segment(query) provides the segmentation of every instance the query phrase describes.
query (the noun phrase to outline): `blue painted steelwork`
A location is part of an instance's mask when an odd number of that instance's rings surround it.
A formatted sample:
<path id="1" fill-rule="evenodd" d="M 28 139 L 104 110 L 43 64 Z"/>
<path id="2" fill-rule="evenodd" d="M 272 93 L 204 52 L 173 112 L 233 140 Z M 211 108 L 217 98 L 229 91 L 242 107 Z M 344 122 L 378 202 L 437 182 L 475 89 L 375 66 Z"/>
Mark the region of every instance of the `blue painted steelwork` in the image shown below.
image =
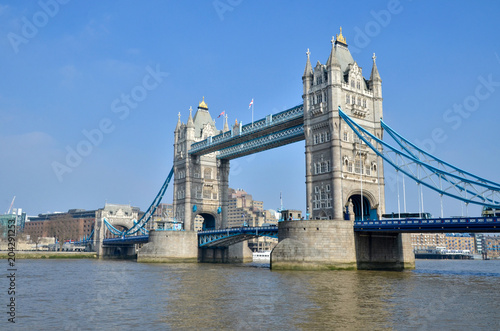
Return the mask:
<path id="1" fill-rule="evenodd" d="M 267 149 L 274 145 L 279 146 L 304 139 L 304 128 L 302 124 L 297 126 L 263 136 L 220 150 L 217 156 L 218 159 L 230 159 L 250 154 L 260 150 Z"/>
<path id="2" fill-rule="evenodd" d="M 469 181 L 477 181 L 493 187 L 500 188 L 500 184 L 491 181 L 480 177 L 466 171 L 448 163 L 438 158 L 423 150 L 409 141 L 394 130 L 390 127 L 381 119 L 381 125 L 385 132 L 389 134 L 400 146 L 403 149 L 409 154 L 413 156 L 418 159 L 426 158 L 426 163 L 430 165 L 435 164 L 435 168 L 440 168 L 446 172 L 456 174 L 462 178 L 471 177 Z"/>
<path id="3" fill-rule="evenodd" d="M 277 238 L 278 234 L 278 226 L 266 226 L 264 227 L 249 227 L 231 228 L 216 230 L 202 231 L 198 232 L 198 241 L 199 247 L 226 247 L 236 243 L 257 237 L 262 236 Z"/>
<path id="4" fill-rule="evenodd" d="M 136 236 L 124 236 L 120 238 L 108 238 L 103 240 L 103 245 L 129 245 L 134 244 L 147 243 L 149 239 L 149 235 L 138 235 Z"/>
<path id="5" fill-rule="evenodd" d="M 90 234 L 82 239 L 74 243 L 77 244 L 84 244 L 88 243 L 93 240 L 94 232 L 95 229 L 93 227 L 92 230 Z"/>
<path id="6" fill-rule="evenodd" d="M 192 155 L 199 155 L 206 154 L 246 142 L 245 139 L 249 136 L 269 136 L 272 132 L 280 131 L 295 126 L 303 124 L 303 106 L 302 104 L 276 114 L 269 115 L 264 118 L 242 126 L 235 132 L 231 130 L 192 144 L 188 153 Z"/>
<path id="7" fill-rule="evenodd" d="M 413 232 L 421 233 L 426 232 L 477 232 L 500 232 L 500 218 L 482 217 L 467 217 L 455 218 L 437 218 L 425 219 L 411 218 L 403 219 L 354 221 L 354 232 L 402 232 L 406 233 Z"/>
<path id="8" fill-rule="evenodd" d="M 398 171 L 400 171 L 415 181 L 439 193 L 462 201 L 466 203 L 471 203 L 491 207 L 500 208 L 500 184 L 492 185 L 478 180 L 473 178 L 463 177 L 456 174 L 459 172 L 450 173 L 445 170 L 435 167 L 419 159 L 413 154 L 406 151 L 400 151 L 381 140 L 355 122 L 339 108 L 339 115 L 349 126 L 358 137 L 378 155 Z"/>
<path id="9" fill-rule="evenodd" d="M 143 233 L 147 233 L 144 227 L 150 220 L 152 217 L 162 199 L 165 192 L 168 187 L 170 181 L 174 174 L 174 168 L 173 166 L 170 172 L 160 190 L 148 209 L 145 213 L 137 222 L 134 219 L 134 225 L 129 229 L 125 231 L 121 231 L 117 229 L 112 225 L 104 218 L 104 223 L 111 233 L 115 235 L 125 236 L 133 235 L 140 231 Z"/>

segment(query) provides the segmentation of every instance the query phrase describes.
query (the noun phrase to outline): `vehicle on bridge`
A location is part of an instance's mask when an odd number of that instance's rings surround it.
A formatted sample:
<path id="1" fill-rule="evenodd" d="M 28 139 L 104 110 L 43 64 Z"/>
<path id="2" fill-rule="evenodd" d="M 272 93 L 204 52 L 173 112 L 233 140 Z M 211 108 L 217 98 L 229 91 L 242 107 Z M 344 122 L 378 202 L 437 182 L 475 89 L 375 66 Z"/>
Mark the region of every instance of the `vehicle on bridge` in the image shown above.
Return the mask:
<path id="1" fill-rule="evenodd" d="M 485 207 L 487 206 L 483 207 L 482 216 L 485 217 L 500 217 L 500 209 L 496 209 L 491 207 Z"/>
<path id="2" fill-rule="evenodd" d="M 419 213 L 394 213 L 394 212 L 390 214 L 384 214 L 382 215 L 382 219 L 405 219 L 410 218 L 414 219 L 416 218 L 425 219 L 429 219 L 433 218 L 431 214 L 427 212 Z"/>

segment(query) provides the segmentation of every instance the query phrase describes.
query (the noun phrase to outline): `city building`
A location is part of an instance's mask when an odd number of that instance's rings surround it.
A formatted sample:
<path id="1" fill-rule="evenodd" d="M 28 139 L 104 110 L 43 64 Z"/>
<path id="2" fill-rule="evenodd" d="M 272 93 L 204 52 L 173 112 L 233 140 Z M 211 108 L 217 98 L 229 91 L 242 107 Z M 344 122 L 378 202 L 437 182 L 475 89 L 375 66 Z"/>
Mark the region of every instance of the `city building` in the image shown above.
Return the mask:
<path id="1" fill-rule="evenodd" d="M 446 241 L 444 233 L 411 233 L 411 241 L 414 252 L 416 250 L 421 250 L 436 249 L 436 247 L 446 247 Z"/>
<path id="2" fill-rule="evenodd" d="M 228 227 L 254 226 L 277 225 L 276 212 L 269 210 L 265 211 L 263 207 L 263 202 L 254 200 L 252 196 L 242 189 L 236 189 L 228 188 Z M 248 241 L 248 247 L 254 251 L 264 251 L 271 250 L 278 243 L 276 238 L 260 237 Z"/>
<path id="3" fill-rule="evenodd" d="M 110 204 L 106 203 L 104 207 L 96 210 L 71 209 L 66 212 L 60 212 L 44 214 L 40 214 L 34 217 L 29 217 L 25 224 L 24 233 L 30 236 L 31 241 L 37 243 L 40 238 L 54 237 L 60 242 L 71 240 L 79 240 L 90 235 L 94 227 L 96 217 L 104 213 L 111 215 L 122 212 L 125 216 L 139 213 L 139 218 L 143 213 L 140 212 L 138 207 L 132 207 L 128 205 L 124 205 Z"/>
<path id="4" fill-rule="evenodd" d="M 8 236 L 8 230 L 14 228 L 11 226 L 9 229 L 9 225 L 16 225 L 15 227 L 16 234 L 22 233 L 25 225 L 26 217 L 26 213 L 22 212 L 21 208 L 17 209 L 15 208 L 11 211 L 10 208 L 8 213 L 4 215 L 0 215 L 0 239 L 6 239 Z"/>
<path id="5" fill-rule="evenodd" d="M 468 250 L 471 254 L 475 253 L 475 240 L 474 236 L 469 233 L 446 233 L 445 236 L 446 249 L 451 250 Z"/>
<path id="6" fill-rule="evenodd" d="M 483 252 L 486 253 L 486 258 L 495 259 L 496 259 L 500 258 L 500 236 L 489 235 L 485 235 L 483 238 Z"/>

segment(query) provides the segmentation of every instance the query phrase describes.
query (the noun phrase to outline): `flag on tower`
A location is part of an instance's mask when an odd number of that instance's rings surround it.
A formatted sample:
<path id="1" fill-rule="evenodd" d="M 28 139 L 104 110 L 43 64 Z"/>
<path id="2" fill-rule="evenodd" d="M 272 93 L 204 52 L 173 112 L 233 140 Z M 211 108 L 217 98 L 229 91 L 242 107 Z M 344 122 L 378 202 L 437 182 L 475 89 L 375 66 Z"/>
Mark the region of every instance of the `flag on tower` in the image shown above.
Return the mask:
<path id="1" fill-rule="evenodd" d="M 252 99 L 249 105 L 249 110 L 251 108 L 254 102 L 254 100 Z"/>
<path id="2" fill-rule="evenodd" d="M 219 118 L 226 113 L 224 112 L 226 111 L 222 111 L 218 116 L 217 118 Z"/>

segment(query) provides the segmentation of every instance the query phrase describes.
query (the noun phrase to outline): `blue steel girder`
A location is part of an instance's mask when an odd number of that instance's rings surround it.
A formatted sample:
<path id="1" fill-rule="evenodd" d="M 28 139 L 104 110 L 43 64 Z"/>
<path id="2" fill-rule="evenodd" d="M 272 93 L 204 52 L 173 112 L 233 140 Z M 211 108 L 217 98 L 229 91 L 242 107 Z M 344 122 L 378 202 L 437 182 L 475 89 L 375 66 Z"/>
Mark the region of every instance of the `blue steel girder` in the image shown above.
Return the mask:
<path id="1" fill-rule="evenodd" d="M 143 243 L 147 243 L 149 239 L 149 235 L 137 235 L 135 236 L 129 236 L 118 238 L 108 238 L 103 240 L 103 245 L 129 245 Z"/>
<path id="2" fill-rule="evenodd" d="M 192 144 L 188 153 L 191 155 L 201 155 L 210 153 L 224 149 L 262 136 L 266 136 L 270 134 L 303 124 L 303 105 L 299 105 L 276 114 L 269 115 L 264 118 L 242 126 L 238 133 L 235 133 L 231 130 Z"/>
<path id="3" fill-rule="evenodd" d="M 426 163 L 444 171 L 451 174 L 455 174 L 462 178 L 468 178 L 472 181 L 476 182 L 483 183 L 490 186 L 500 188 L 500 184 L 491 181 L 475 175 L 448 163 L 442 160 L 423 150 L 409 141 L 394 130 L 390 127 L 381 119 L 381 125 L 384 130 L 390 135 L 407 154 L 411 155 L 420 160 L 425 160 L 425 164 Z"/>
<path id="4" fill-rule="evenodd" d="M 300 125 L 276 132 L 271 133 L 248 141 L 242 142 L 236 145 L 220 150 L 217 156 L 217 159 L 225 159 L 229 160 L 251 154 L 285 145 L 305 139 L 303 123 Z"/>
<path id="5" fill-rule="evenodd" d="M 355 122 L 339 108 L 339 114 L 342 118 L 359 138 L 378 155 L 393 167 L 418 183 L 423 185 L 437 192 L 441 195 L 445 195 L 464 202 L 485 206 L 500 208 L 500 186 L 493 185 L 472 178 L 459 176 L 457 173 L 451 173 L 433 166 L 418 158 L 414 154 L 409 154 L 405 151 L 400 151 L 381 140 Z"/>
<path id="6" fill-rule="evenodd" d="M 354 221 L 354 232 L 387 232 L 410 233 L 420 233 L 429 232 L 433 233 L 482 232 L 500 232 L 500 218 L 484 217 L 458 217 L 453 218 L 412 219 L 371 220 L 359 221 Z"/>
<path id="7" fill-rule="evenodd" d="M 226 247 L 250 239 L 263 236 L 277 238 L 278 230 L 277 226 L 271 226 L 267 227 L 248 227 L 232 228 L 216 230 L 202 231 L 198 232 L 198 243 L 199 247 Z"/>

